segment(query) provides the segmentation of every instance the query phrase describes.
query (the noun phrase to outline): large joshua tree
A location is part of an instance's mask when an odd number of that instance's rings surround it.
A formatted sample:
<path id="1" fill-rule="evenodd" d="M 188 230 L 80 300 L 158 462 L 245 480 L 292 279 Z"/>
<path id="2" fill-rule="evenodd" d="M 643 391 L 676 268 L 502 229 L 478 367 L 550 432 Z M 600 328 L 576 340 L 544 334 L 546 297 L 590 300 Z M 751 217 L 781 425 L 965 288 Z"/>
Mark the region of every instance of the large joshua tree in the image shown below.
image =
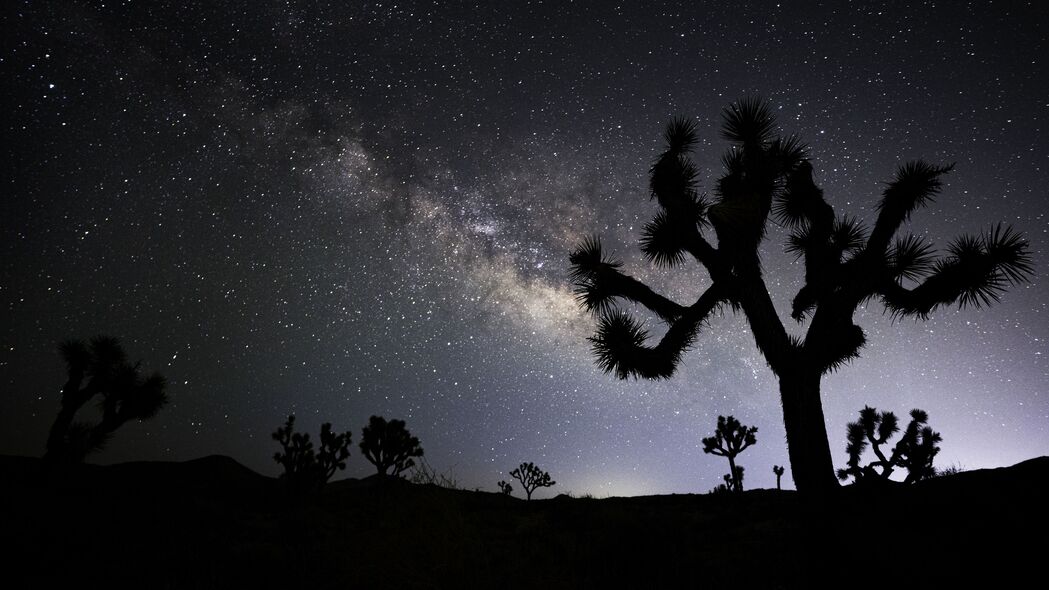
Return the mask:
<path id="1" fill-rule="evenodd" d="M 878 299 L 893 316 L 923 319 L 939 307 L 954 304 L 979 308 L 997 301 L 1007 286 L 1028 280 L 1033 272 L 1027 242 L 1009 227 L 998 225 L 979 235 L 964 235 L 955 239 L 939 258 L 924 239 L 910 234 L 896 236 L 913 211 L 927 205 L 941 188 L 941 177 L 953 168 L 917 161 L 901 166 L 882 194 L 873 228 L 868 229 L 855 218 L 838 216 L 815 184 L 805 148 L 796 136 L 780 137 L 768 105 L 758 100 L 741 100 L 723 112 L 722 137 L 732 144 L 722 159 L 726 172 L 716 181 L 712 200 L 698 193 L 698 171 L 688 155 L 697 140 L 695 123 L 684 119 L 673 120 L 665 130 L 667 146 L 649 170 L 651 195 L 661 209 L 644 228 L 640 247 L 647 258 L 660 267 L 676 268 L 690 256 L 706 269 L 710 281 L 691 305 L 678 304 L 621 271 L 622 263 L 604 253 L 598 237 L 587 238 L 571 253 L 572 273 L 581 307 L 597 315 L 597 331 L 590 339 L 598 365 L 618 378 L 669 379 L 708 318 L 723 306 L 746 317 L 757 346 L 780 382 L 780 394 L 792 472 L 798 491 L 820 491 L 837 486 L 820 398 L 821 376 L 857 357 L 866 337 L 852 317 L 860 305 Z M 792 231 L 786 249 L 804 258 L 805 281 L 791 303 L 791 319 L 808 325 L 803 337 L 795 337 L 786 330 L 764 280 L 759 250 L 770 217 Z M 664 335 L 653 345 L 644 324 L 616 306 L 620 299 L 645 306 L 668 325 Z"/>

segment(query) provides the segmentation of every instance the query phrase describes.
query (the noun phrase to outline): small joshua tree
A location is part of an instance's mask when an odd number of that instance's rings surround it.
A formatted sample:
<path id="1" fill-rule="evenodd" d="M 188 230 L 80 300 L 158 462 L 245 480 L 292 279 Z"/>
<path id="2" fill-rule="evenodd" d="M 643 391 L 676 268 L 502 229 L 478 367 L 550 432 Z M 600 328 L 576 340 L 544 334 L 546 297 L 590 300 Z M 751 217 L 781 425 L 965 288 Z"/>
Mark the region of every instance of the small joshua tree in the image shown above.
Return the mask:
<path id="1" fill-rule="evenodd" d="M 508 496 L 512 494 L 512 486 L 505 481 L 502 480 L 497 483 L 501 493 Z"/>
<path id="2" fill-rule="evenodd" d="M 389 421 L 379 416 L 371 416 L 368 424 L 363 428 L 360 449 L 365 458 L 375 466 L 380 476 L 386 476 L 392 468 L 392 476 L 399 476 L 404 471 L 415 465 L 413 457 L 422 457 L 424 452 L 420 445 L 419 439 L 411 435 L 407 429 L 404 421 L 395 419 Z"/>
<path id="3" fill-rule="evenodd" d="M 911 420 L 888 458 L 881 447 L 899 430 L 898 419 L 892 412 L 878 412 L 875 408 L 865 407 L 860 413 L 859 421 L 848 424 L 846 452 L 850 455 L 847 468 L 838 470 L 837 475 L 843 481 L 853 477 L 856 483 L 887 480 L 896 468 L 906 469 L 908 473 L 903 483 L 912 483 L 935 475 L 932 461 L 940 449 L 937 445 L 942 441 L 942 436 L 927 425 L 929 415 L 923 410 L 915 409 L 910 412 Z M 865 466 L 860 465 L 861 456 L 869 445 L 877 459 Z"/>
<path id="4" fill-rule="evenodd" d="M 320 435 L 320 448 L 315 450 L 308 433 L 294 433 L 295 415 L 289 415 L 283 427 L 279 427 L 271 437 L 281 445 L 283 451 L 275 453 L 274 460 L 285 468 L 281 477 L 295 492 L 306 492 L 319 490 L 334 474 L 336 470 L 345 469 L 351 443 L 351 432 L 338 434 L 332 432 L 332 426 L 329 422 L 322 425 Z"/>
<path id="5" fill-rule="evenodd" d="M 557 483 L 551 479 L 550 474 L 537 467 L 531 462 L 522 463 L 509 474 L 520 482 L 526 494 L 526 500 L 530 500 L 531 496 L 535 489 L 542 487 L 551 487 Z"/>
<path id="6" fill-rule="evenodd" d="M 122 345 L 115 337 L 96 336 L 88 344 L 81 340 L 66 341 L 59 346 L 67 367 L 67 380 L 61 391 L 61 408 L 49 432 L 44 459 L 61 463 L 79 463 L 90 453 L 102 449 L 115 430 L 130 420 L 146 420 L 153 417 L 167 402 L 165 379 L 158 372 L 145 376 L 140 373 L 140 363 L 129 363 Z M 73 421 L 78 411 L 89 401 L 96 398 L 102 413 L 101 421 L 93 424 Z"/>
<path id="7" fill-rule="evenodd" d="M 784 467 L 776 465 L 773 466 L 773 471 L 776 476 L 777 486 L 777 490 L 781 490 L 781 478 L 785 471 Z"/>
<path id="8" fill-rule="evenodd" d="M 743 467 L 735 465 L 735 457 L 748 447 L 756 443 L 756 437 L 757 427 L 748 427 L 742 424 L 732 416 L 719 416 L 714 436 L 702 439 L 704 453 L 727 457 L 730 467 L 730 472 L 725 478 L 729 488 L 736 492 L 743 492 Z"/>

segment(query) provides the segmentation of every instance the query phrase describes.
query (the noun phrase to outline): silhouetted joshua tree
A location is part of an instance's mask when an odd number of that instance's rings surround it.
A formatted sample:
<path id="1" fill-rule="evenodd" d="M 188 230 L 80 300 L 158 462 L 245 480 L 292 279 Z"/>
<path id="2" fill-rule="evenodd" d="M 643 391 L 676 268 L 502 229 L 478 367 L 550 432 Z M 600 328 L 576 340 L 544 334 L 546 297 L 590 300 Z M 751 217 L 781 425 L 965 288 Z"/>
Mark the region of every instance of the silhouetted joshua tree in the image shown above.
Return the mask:
<path id="1" fill-rule="evenodd" d="M 718 416 L 715 436 L 702 439 L 704 453 L 727 457 L 730 467 L 730 473 L 725 476 L 725 480 L 730 490 L 737 492 L 743 492 L 743 467 L 735 465 L 735 457 L 748 447 L 756 443 L 756 437 L 757 427 L 748 427 L 742 424 L 732 416 Z"/>
<path id="2" fill-rule="evenodd" d="M 838 470 L 838 478 L 844 481 L 851 477 L 858 483 L 887 480 L 897 467 L 906 469 L 908 473 L 903 483 L 910 483 L 934 476 L 936 472 L 933 466 L 934 457 L 941 449 L 936 445 L 942 441 L 942 436 L 927 425 L 928 415 L 923 410 L 915 409 L 910 412 L 911 420 L 900 439 L 887 458 L 881 447 L 899 430 L 898 419 L 892 412 L 878 412 L 875 408 L 863 407 L 858 421 L 847 424 L 847 450 L 849 455 L 848 468 Z M 860 459 L 869 444 L 877 459 L 865 466 L 860 466 Z"/>
<path id="3" fill-rule="evenodd" d="M 773 471 L 776 476 L 777 490 L 781 490 L 781 478 L 785 471 L 784 467 L 776 465 L 773 466 Z"/>
<path id="4" fill-rule="evenodd" d="M 530 500 L 531 496 L 535 489 L 542 487 L 550 487 L 557 484 L 551 478 L 549 474 L 537 467 L 531 462 L 526 462 L 521 464 L 510 472 L 510 475 L 520 482 L 526 494 L 526 500 Z"/>
<path id="5" fill-rule="evenodd" d="M 856 359 L 865 341 L 864 331 L 852 321 L 857 307 L 877 298 L 893 316 L 924 319 L 940 307 L 950 305 L 981 307 L 996 302 L 1008 286 L 1028 280 L 1033 270 L 1026 240 L 1007 226 L 998 225 L 982 234 L 957 238 L 940 259 L 923 239 L 909 234 L 893 239 L 914 211 L 928 204 L 941 188 L 941 176 L 953 168 L 918 161 L 903 165 L 884 191 L 870 232 L 856 219 L 837 215 L 813 180 L 813 168 L 797 136 L 777 137 L 774 117 L 766 104 L 756 100 L 742 100 L 725 109 L 721 135 L 733 144 L 723 158 L 725 172 L 714 186 L 713 200 L 698 194 L 699 171 L 687 154 L 698 140 L 694 121 L 674 119 L 665 130 L 667 147 L 651 167 L 650 193 L 661 209 L 643 229 L 640 247 L 648 259 L 660 267 L 679 267 L 689 256 L 705 267 L 711 279 L 692 305 L 681 305 L 622 272 L 622 262 L 605 254 L 598 237 L 588 237 L 571 253 L 572 273 L 580 306 L 598 316 L 596 332 L 590 339 L 598 366 L 619 378 L 665 379 L 671 377 L 707 319 L 724 307 L 745 315 L 756 343 L 778 380 L 792 474 L 800 492 L 837 487 L 820 397 L 821 376 Z M 786 331 L 764 281 L 759 251 L 770 217 L 793 232 L 785 247 L 805 260 L 805 282 L 791 304 L 791 318 L 809 323 L 803 339 Z M 643 305 L 669 326 L 657 345 L 648 344 L 649 330 L 616 304 L 620 300 Z M 712 229 L 717 246 L 707 240 Z"/>
<path id="6" fill-rule="evenodd" d="M 361 452 L 376 468 L 380 476 L 386 476 L 391 469 L 394 477 L 415 465 L 412 457 L 423 457 L 423 452 L 419 439 L 411 435 L 406 428 L 404 421 L 395 419 L 388 422 L 380 416 L 370 416 L 369 423 L 362 431 L 362 439 L 359 445 Z"/>
<path id="7" fill-rule="evenodd" d="M 115 337 L 97 336 L 87 343 L 81 340 L 73 340 L 62 343 L 59 348 L 67 367 L 67 380 L 61 391 L 61 408 L 49 432 L 44 459 L 61 463 L 80 463 L 87 454 L 103 449 L 115 430 L 130 420 L 145 420 L 153 417 L 167 402 L 165 379 L 157 372 L 144 377 L 140 371 L 140 363 L 129 363 L 122 345 Z M 102 416 L 98 423 L 73 422 L 77 412 L 89 401 L 97 397 Z"/>
<path id="8" fill-rule="evenodd" d="M 512 486 L 505 481 L 502 480 L 498 482 L 498 486 L 502 494 L 507 495 L 512 495 Z"/>
<path id="9" fill-rule="evenodd" d="M 309 433 L 294 433 L 295 415 L 289 415 L 283 427 L 279 427 L 271 437 L 281 445 L 283 451 L 275 453 L 274 460 L 284 467 L 284 471 L 281 477 L 294 492 L 311 492 L 319 490 L 334 474 L 338 470 L 345 469 L 351 443 L 351 431 L 339 434 L 332 432 L 332 423 L 323 423 L 320 433 L 320 448 L 315 451 Z"/>

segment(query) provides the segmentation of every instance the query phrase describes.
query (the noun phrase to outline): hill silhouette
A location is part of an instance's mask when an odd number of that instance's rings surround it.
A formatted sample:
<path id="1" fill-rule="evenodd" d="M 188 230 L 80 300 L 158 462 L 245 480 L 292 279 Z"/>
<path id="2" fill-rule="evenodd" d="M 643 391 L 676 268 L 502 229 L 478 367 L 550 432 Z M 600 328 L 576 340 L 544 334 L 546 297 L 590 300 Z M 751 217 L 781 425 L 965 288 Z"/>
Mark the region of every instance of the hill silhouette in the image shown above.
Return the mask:
<path id="1" fill-rule="evenodd" d="M 1044 547 L 1038 542 L 1049 523 L 1044 497 L 1049 481 L 1049 456 L 1005 468 L 971 471 L 905 486 L 847 489 L 813 504 L 791 491 L 754 490 L 739 494 L 671 495 L 598 499 L 567 497 L 527 502 L 496 493 L 455 490 L 381 477 L 331 482 L 312 503 L 288 503 L 277 480 L 257 474 L 228 457 L 214 456 L 180 463 L 144 462 L 106 466 L 80 465 L 58 473 L 36 458 L 0 456 L 2 522 L 8 540 L 6 582 L 15 586 L 154 587 L 170 588 L 265 587 L 469 588 L 491 586 L 510 588 L 706 587 L 728 584 L 749 588 L 797 588 L 825 582 L 851 587 L 968 587 L 985 578 L 1001 585 L 1039 574 Z"/>

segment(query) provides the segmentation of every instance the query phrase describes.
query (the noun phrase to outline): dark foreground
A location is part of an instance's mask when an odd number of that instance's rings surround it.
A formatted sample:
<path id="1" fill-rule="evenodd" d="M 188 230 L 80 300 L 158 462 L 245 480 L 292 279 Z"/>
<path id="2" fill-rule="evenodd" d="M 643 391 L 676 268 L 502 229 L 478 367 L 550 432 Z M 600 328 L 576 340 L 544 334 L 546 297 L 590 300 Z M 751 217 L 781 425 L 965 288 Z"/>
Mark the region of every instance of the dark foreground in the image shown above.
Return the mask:
<path id="1" fill-rule="evenodd" d="M 1044 584 L 1049 558 L 1047 495 L 1049 491 L 1049 456 L 1007 468 L 967 472 L 904 488 L 873 490 L 844 489 L 833 498 L 811 503 L 791 492 L 749 491 L 741 497 L 682 495 L 600 499 L 559 498 L 529 503 L 491 493 L 452 490 L 397 481 L 351 480 L 330 484 L 315 502 L 288 504 L 276 480 L 260 476 L 228 458 L 215 456 L 184 463 L 133 463 L 106 467 L 84 466 L 67 473 L 46 472 L 36 458 L 0 457 L 0 522 L 5 542 L 3 587 L 154 588 L 560 588 L 807 588 L 817 584 L 856 588 L 1024 586 Z"/>

